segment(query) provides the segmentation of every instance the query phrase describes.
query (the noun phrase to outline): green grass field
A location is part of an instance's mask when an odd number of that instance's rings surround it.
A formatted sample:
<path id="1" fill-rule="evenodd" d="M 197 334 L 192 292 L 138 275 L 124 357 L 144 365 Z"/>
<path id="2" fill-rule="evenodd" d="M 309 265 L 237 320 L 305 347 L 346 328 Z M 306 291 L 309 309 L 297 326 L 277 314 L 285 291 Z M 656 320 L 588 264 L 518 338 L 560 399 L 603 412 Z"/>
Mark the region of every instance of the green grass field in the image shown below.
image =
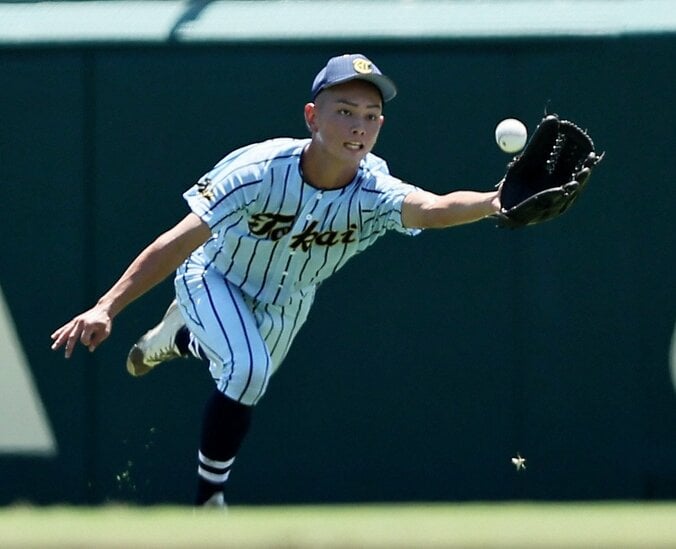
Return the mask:
<path id="1" fill-rule="evenodd" d="M 499 503 L 495 504 L 465 504 L 330 506 L 231 507 L 227 512 L 175 507 L 139 507 L 109 506 L 92 508 L 16 506 L 0 509 L 0 548 L 26 547 L 44 548 L 169 547 L 302 548 L 439 548 L 443 547 L 482 548 L 498 547 L 531 548 L 676 548 L 676 504 L 616 503 L 555 504 Z"/>

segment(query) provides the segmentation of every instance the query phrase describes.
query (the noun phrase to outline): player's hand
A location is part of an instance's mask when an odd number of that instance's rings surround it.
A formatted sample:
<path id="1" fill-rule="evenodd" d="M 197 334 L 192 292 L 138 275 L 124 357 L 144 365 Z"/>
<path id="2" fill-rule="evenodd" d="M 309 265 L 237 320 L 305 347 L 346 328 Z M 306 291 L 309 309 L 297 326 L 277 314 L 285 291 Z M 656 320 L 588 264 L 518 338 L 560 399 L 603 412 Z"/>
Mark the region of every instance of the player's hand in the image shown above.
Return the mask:
<path id="1" fill-rule="evenodd" d="M 95 307 L 75 317 L 70 321 L 55 331 L 51 336 L 53 342 L 51 349 L 56 350 L 65 345 L 65 357 L 70 358 L 77 343 L 79 340 L 92 353 L 109 335 L 112 328 L 112 320 L 105 310 Z"/>

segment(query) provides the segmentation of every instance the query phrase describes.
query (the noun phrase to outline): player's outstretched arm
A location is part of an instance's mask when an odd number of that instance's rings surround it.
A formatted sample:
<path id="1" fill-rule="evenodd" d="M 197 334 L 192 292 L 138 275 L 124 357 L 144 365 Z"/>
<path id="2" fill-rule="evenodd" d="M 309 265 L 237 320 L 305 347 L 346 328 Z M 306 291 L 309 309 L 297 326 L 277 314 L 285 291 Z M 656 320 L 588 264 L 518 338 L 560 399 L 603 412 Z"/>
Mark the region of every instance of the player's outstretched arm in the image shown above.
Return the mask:
<path id="1" fill-rule="evenodd" d="M 191 213 L 175 226 L 161 235 L 140 253 L 114 285 L 99 299 L 95 306 L 75 317 L 55 331 L 51 336 L 53 341 L 52 350 L 65 346 L 65 357 L 70 358 L 78 340 L 92 352 L 110 335 L 113 318 L 128 305 L 174 272 L 190 253 L 211 236 L 211 230 L 195 214 Z"/>
<path id="2" fill-rule="evenodd" d="M 404 226 L 408 228 L 444 228 L 474 222 L 485 218 L 500 210 L 500 191 L 497 189 L 489 192 L 467 191 L 456 191 L 443 195 L 439 195 L 423 190 L 411 192 L 406 197 L 402 206 L 402 218 Z"/>

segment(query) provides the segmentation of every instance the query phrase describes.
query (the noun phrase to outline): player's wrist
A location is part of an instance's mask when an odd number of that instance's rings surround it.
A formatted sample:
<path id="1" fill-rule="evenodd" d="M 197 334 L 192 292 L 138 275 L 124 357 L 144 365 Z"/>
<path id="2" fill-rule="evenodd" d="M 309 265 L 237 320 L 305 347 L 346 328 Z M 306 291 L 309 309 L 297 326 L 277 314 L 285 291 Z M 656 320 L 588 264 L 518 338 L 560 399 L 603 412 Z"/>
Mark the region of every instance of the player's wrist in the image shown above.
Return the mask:
<path id="1" fill-rule="evenodd" d="M 491 211 L 489 215 L 491 215 L 499 212 L 501 209 L 500 190 L 498 189 L 492 193 L 493 197 L 492 195 L 490 202 Z"/>
<path id="2" fill-rule="evenodd" d="M 98 301 L 94 307 L 101 313 L 105 315 L 112 320 L 119 312 L 119 308 L 116 308 L 113 300 L 108 296 L 104 294 Z"/>

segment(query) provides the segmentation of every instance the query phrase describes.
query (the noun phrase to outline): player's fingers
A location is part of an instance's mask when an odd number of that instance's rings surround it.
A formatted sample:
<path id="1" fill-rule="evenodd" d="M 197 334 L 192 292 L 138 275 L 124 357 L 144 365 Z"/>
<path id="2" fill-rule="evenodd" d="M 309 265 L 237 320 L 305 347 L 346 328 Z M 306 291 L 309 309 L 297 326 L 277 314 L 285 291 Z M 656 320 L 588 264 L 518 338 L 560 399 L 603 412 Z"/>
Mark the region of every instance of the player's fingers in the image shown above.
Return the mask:
<path id="1" fill-rule="evenodd" d="M 65 345 L 65 349 L 64 352 L 65 358 L 70 358 L 81 336 L 83 329 L 83 321 L 77 318 L 72 320 L 61 328 L 58 337 L 52 346 L 53 350 Z"/>
<path id="2" fill-rule="evenodd" d="M 84 346 L 88 346 L 95 334 L 95 327 L 89 326 L 85 326 L 82 330 L 80 337 L 80 341 Z"/>
<path id="3" fill-rule="evenodd" d="M 52 350 L 56 350 L 63 346 L 67 342 L 71 328 L 70 323 L 63 326 L 54 332 L 51 337 L 52 337 L 53 341 L 51 348 Z"/>
<path id="4" fill-rule="evenodd" d="M 80 321 L 75 322 L 66 339 L 65 354 L 65 358 L 70 358 L 78 342 L 81 338 L 81 334 L 83 329 Z"/>
<path id="5" fill-rule="evenodd" d="M 80 339 L 83 345 L 87 347 L 90 352 L 92 352 L 99 346 L 101 342 L 107 338 L 109 332 L 106 328 L 98 327 L 88 328 L 84 330 Z"/>
<path id="6" fill-rule="evenodd" d="M 64 328 L 62 327 L 52 333 L 50 337 L 53 341 L 53 343 L 51 347 L 52 349 L 53 350 L 57 348 Z"/>

